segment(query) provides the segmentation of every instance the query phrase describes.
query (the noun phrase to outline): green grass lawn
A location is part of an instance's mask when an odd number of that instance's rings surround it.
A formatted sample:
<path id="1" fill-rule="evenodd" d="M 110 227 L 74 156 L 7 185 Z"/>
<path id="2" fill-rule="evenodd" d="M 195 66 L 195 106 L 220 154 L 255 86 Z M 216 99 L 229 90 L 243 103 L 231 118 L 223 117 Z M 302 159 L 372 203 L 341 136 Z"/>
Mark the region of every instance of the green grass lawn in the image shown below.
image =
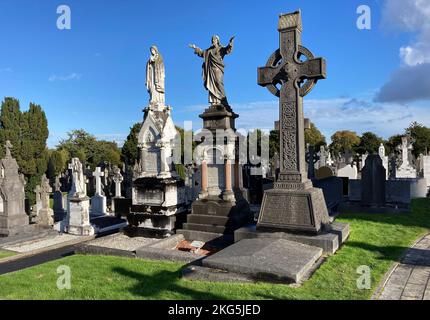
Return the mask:
<path id="1" fill-rule="evenodd" d="M 91 256 L 73 256 L 11 274 L 0 276 L 0 299 L 368 299 L 371 295 L 393 262 L 398 260 L 402 253 L 416 240 L 428 232 L 430 225 L 430 199 L 419 199 L 414 201 L 412 213 L 408 215 L 344 215 L 339 221 L 351 223 L 351 234 L 349 240 L 338 253 L 330 257 L 303 286 L 296 288 L 284 285 L 259 283 L 255 284 L 217 283 L 180 280 L 180 271 L 183 265 L 179 263 L 170 263 L 115 257 Z M 72 290 L 59 290 L 56 285 L 57 277 L 56 268 L 61 265 L 68 265 L 72 273 Z M 372 271 L 372 290 L 357 290 L 356 281 L 359 276 L 355 270 L 362 265 L 368 265 Z"/>
<path id="2" fill-rule="evenodd" d="M 13 252 L 2 250 L 0 248 L 0 259 L 8 257 L 15 255 L 15 253 Z"/>

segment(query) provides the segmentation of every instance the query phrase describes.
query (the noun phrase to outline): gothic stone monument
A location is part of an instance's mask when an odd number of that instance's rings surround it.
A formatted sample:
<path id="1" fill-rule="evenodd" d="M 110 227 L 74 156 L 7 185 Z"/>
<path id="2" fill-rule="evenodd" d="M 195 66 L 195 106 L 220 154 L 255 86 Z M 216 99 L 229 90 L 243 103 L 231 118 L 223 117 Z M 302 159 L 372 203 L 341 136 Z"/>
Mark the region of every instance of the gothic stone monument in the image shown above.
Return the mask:
<path id="1" fill-rule="evenodd" d="M 128 220 L 131 225 L 143 230 L 153 231 L 164 234 L 173 233 L 176 228 L 177 217 L 188 212 L 185 183 L 178 175 L 172 162 L 172 155 L 174 144 L 178 139 L 178 134 L 171 116 L 171 107 L 165 105 L 165 87 L 164 83 L 165 73 L 164 63 L 161 54 L 154 45 L 151 49 L 151 56 L 147 64 L 147 86 L 150 97 L 149 105 L 144 110 L 144 120 L 138 136 L 139 159 L 134 169 L 132 192 L 132 203 L 131 212 L 128 216 Z"/>
<path id="2" fill-rule="evenodd" d="M 300 11 L 292 14 L 282 15 L 279 20 L 280 48 L 269 59 L 265 67 L 258 69 L 258 84 L 268 88 L 271 93 L 280 98 L 280 173 L 278 181 L 274 184 L 274 188 L 265 192 L 257 227 L 259 229 L 280 230 L 318 234 L 330 222 L 322 190 L 314 188 L 311 181 L 307 177 L 305 162 L 304 118 L 303 113 L 303 97 L 310 92 L 318 80 L 326 78 L 326 61 L 322 58 L 315 58 L 311 52 L 300 44 L 301 40 L 302 24 Z M 308 59 L 304 63 L 299 60 L 302 56 Z"/>
<path id="3" fill-rule="evenodd" d="M 19 167 L 16 161 L 11 154 L 11 150 L 12 146 L 10 141 L 6 141 L 5 147 L 6 153 L 5 157 L 0 160 L 1 171 L 0 178 L 0 237 L 15 235 L 28 229 L 29 225 L 29 218 L 25 212 L 24 204 L 25 200 L 25 193 L 24 189 L 25 183 L 24 178 L 18 171 Z"/>
<path id="4" fill-rule="evenodd" d="M 191 240 L 209 241 L 216 240 L 230 240 L 233 236 L 233 232 L 238 228 L 252 221 L 252 215 L 249 208 L 249 204 L 243 196 L 243 188 L 241 184 L 239 171 L 241 170 L 237 150 L 238 137 L 236 133 L 235 122 L 238 116 L 229 105 L 225 94 L 223 78 L 224 74 L 224 57 L 232 52 L 234 37 L 231 38 L 228 46 L 221 46 L 219 36 L 212 36 L 212 46 L 205 50 L 200 49 L 194 45 L 190 45 L 198 56 L 204 59 L 203 68 L 204 87 L 208 91 L 210 105 L 200 116 L 203 120 L 203 128 L 202 135 L 206 139 L 195 149 L 198 159 L 194 159 L 198 162 L 201 186 L 198 199 L 192 205 L 192 212 L 182 230 L 177 231 L 184 235 L 186 239 Z"/>

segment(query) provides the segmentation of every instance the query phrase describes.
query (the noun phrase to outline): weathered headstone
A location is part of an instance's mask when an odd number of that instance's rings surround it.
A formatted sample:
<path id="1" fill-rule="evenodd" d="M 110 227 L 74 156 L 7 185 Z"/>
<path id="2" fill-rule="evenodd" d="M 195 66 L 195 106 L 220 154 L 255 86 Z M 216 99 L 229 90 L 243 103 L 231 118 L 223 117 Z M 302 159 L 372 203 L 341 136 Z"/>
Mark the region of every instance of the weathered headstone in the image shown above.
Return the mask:
<path id="1" fill-rule="evenodd" d="M 0 162 L 1 169 L 0 173 L 0 237 L 5 236 L 15 235 L 28 228 L 29 222 L 29 217 L 26 215 L 24 206 L 25 198 L 25 190 L 24 192 L 25 181 L 23 176 L 19 174 L 18 170 L 19 168 L 16 160 L 12 157 L 11 152 L 12 144 L 7 140 L 5 146 L 6 154 L 5 156 Z"/>
<path id="2" fill-rule="evenodd" d="M 426 180 L 427 182 L 427 186 L 430 187 L 430 156 L 424 156 L 423 159 L 423 176 Z"/>
<path id="3" fill-rule="evenodd" d="M 91 199 L 91 215 L 96 216 L 102 216 L 107 214 L 106 205 L 107 201 L 106 200 L 106 196 L 103 195 L 102 192 L 101 178 L 104 176 L 104 173 L 102 172 L 100 167 L 97 167 L 95 171 L 93 173 L 93 178 L 94 176 L 96 186 L 95 190 L 95 194 Z"/>
<path id="4" fill-rule="evenodd" d="M 315 178 L 319 180 L 328 178 L 334 176 L 333 170 L 332 168 L 327 166 L 323 166 L 318 169 L 315 174 Z"/>
<path id="5" fill-rule="evenodd" d="M 84 173 L 82 164 L 78 158 L 73 158 L 69 166 L 72 172 L 72 186 L 68 196 L 68 210 L 66 218 L 65 231 L 70 234 L 84 236 L 89 235 L 93 235 L 95 231 L 90 222 L 90 206 L 89 199 L 86 193 L 86 180 L 84 177 Z"/>
<path id="6" fill-rule="evenodd" d="M 409 160 L 409 154 L 412 149 L 413 151 L 413 147 L 409 137 L 408 136 L 404 136 L 403 138 L 402 136 L 402 143 L 398 148 L 401 152 L 401 165 L 397 168 L 396 173 L 396 178 L 416 178 L 417 174 L 416 170 L 412 165 Z"/>
<path id="7" fill-rule="evenodd" d="M 364 206 L 379 206 L 377 207 L 385 206 L 386 202 L 385 186 L 386 178 L 386 171 L 382 163 L 382 160 L 379 155 L 371 155 L 367 156 L 364 168 L 362 170 L 362 193 L 361 204 Z"/>
<path id="8" fill-rule="evenodd" d="M 49 179 L 43 174 L 39 190 L 40 191 L 41 207 L 38 212 L 35 222 L 40 225 L 50 226 L 54 226 L 54 211 L 50 207 L 50 193 L 53 191 L 49 183 Z"/>
<path id="9" fill-rule="evenodd" d="M 316 154 L 314 146 L 309 145 L 308 148 L 308 150 L 306 154 L 306 160 L 308 168 L 308 173 L 307 175 L 308 179 L 312 179 L 311 180 L 315 178 L 315 165 L 320 159 L 320 157 Z"/>
<path id="10" fill-rule="evenodd" d="M 305 162 L 305 150 L 303 104 L 303 97 L 310 92 L 318 80 L 326 78 L 326 64 L 324 58 L 314 58 L 312 53 L 301 45 L 302 20 L 300 12 L 280 16 L 278 29 L 280 33 L 280 48 L 269 59 L 265 67 L 258 69 L 258 84 L 267 87 L 271 93 L 280 97 L 280 173 L 278 181 L 274 184 L 274 188 L 265 192 L 257 226 L 259 230 L 268 229 L 319 233 L 325 224 L 329 224 L 329 218 L 322 190 L 313 187 L 312 183 L 307 177 Z M 299 62 L 298 57 L 308 58 L 303 62 Z"/>
<path id="11" fill-rule="evenodd" d="M 346 165 L 345 167 L 338 169 L 337 173 L 337 177 L 345 177 L 349 179 L 357 179 L 358 173 L 357 166 L 354 164 L 350 164 L 352 165 Z"/>
<path id="12" fill-rule="evenodd" d="M 386 179 L 388 179 L 389 175 L 389 161 L 388 156 L 386 156 L 385 152 L 385 148 L 383 144 L 382 142 L 378 150 L 378 153 L 382 160 L 383 165 L 386 170 Z"/>

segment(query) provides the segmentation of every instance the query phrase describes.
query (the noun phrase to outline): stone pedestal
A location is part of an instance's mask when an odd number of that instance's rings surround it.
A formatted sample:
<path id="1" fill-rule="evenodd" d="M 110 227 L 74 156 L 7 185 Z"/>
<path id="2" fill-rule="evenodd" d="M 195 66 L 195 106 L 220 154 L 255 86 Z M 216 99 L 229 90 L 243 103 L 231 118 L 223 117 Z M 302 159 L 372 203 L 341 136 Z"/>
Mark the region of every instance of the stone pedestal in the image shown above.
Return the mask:
<path id="1" fill-rule="evenodd" d="M 184 180 L 180 178 L 175 169 L 174 164 L 170 162 L 174 144 L 178 136 L 171 114 L 171 107 L 151 104 L 145 110 L 144 122 L 138 136 L 139 160 L 133 172 L 132 201 L 131 209 L 127 218 L 132 232 L 137 233 L 148 233 L 160 235 L 173 234 L 179 224 L 184 221 L 189 209 L 189 197 L 185 194 L 188 189 L 185 185 Z"/>
<path id="2" fill-rule="evenodd" d="M 231 106 L 213 105 L 206 109 L 204 113 L 200 116 L 203 120 L 205 141 L 197 147 L 196 153 L 200 158 L 199 174 L 201 183 L 201 188 L 198 199 L 192 205 L 192 211 L 182 229 L 177 232 L 184 235 L 187 240 L 197 240 L 206 242 L 214 240 L 229 241 L 233 238 L 233 234 L 235 230 L 253 221 L 253 217 L 248 202 L 241 194 L 242 186 L 240 179 L 239 168 L 236 157 L 237 135 L 235 131 L 235 119 L 239 116 L 232 111 Z M 234 167 L 234 175 L 232 171 Z"/>
<path id="3" fill-rule="evenodd" d="M 70 197 L 69 200 L 69 211 L 67 217 L 67 221 L 66 232 L 73 235 L 84 236 L 94 235 L 94 229 L 90 223 L 90 218 L 89 209 L 90 203 L 88 197 L 81 198 L 77 197 Z"/>
<path id="4" fill-rule="evenodd" d="M 107 200 L 105 196 L 96 194 L 96 195 L 91 198 L 91 215 L 94 216 L 103 216 L 107 214 L 107 208 L 106 210 L 107 204 Z"/>

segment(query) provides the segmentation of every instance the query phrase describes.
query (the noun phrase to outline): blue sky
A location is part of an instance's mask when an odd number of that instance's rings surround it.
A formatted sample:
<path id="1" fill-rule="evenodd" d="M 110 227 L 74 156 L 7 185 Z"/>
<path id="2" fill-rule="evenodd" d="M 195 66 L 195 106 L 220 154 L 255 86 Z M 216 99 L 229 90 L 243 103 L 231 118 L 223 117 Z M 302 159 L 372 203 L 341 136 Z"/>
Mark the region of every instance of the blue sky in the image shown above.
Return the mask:
<path id="1" fill-rule="evenodd" d="M 192 120 L 195 130 L 202 125 L 198 116 L 207 104 L 207 94 L 203 87 L 201 77 L 201 61 L 187 45 L 192 42 L 203 48 L 209 47 L 212 34 L 219 34 L 224 45 L 232 35 L 236 36 L 234 52 L 225 58 L 226 68 L 225 81 L 226 93 L 233 108 L 240 116 L 237 127 L 270 129 L 277 117 L 277 103 L 275 97 L 256 84 L 256 71 L 278 46 L 277 15 L 301 8 L 303 19 L 303 44 L 317 56 L 325 56 L 328 66 L 328 79 L 320 82 L 305 99 L 305 113 L 323 132 L 328 138 L 337 130 L 348 129 L 360 133 L 371 130 L 385 137 L 401 131 L 414 119 L 430 126 L 427 108 L 430 97 L 430 83 L 427 79 L 430 61 L 430 47 L 425 45 L 430 38 L 430 0 L 361 0 L 293 1 L 267 0 L 263 1 L 235 0 L 205 1 L 87 0 L 42 1 L 20 0 L 0 0 L 0 36 L 2 43 L 0 54 L 0 97 L 13 96 L 20 100 L 22 109 L 26 109 L 30 101 L 41 104 L 47 114 L 50 132 L 49 147 L 54 146 L 69 130 L 82 128 L 102 139 L 122 141 L 128 133 L 130 125 L 142 120 L 142 110 L 149 100 L 144 84 L 146 63 L 151 45 L 156 44 L 163 55 L 166 67 L 166 102 L 173 107 L 173 118 L 181 126 L 185 120 Z M 372 10 L 372 30 L 360 30 L 356 27 L 357 7 L 366 3 Z M 57 30 L 57 6 L 65 4 L 71 8 L 72 30 Z"/>

